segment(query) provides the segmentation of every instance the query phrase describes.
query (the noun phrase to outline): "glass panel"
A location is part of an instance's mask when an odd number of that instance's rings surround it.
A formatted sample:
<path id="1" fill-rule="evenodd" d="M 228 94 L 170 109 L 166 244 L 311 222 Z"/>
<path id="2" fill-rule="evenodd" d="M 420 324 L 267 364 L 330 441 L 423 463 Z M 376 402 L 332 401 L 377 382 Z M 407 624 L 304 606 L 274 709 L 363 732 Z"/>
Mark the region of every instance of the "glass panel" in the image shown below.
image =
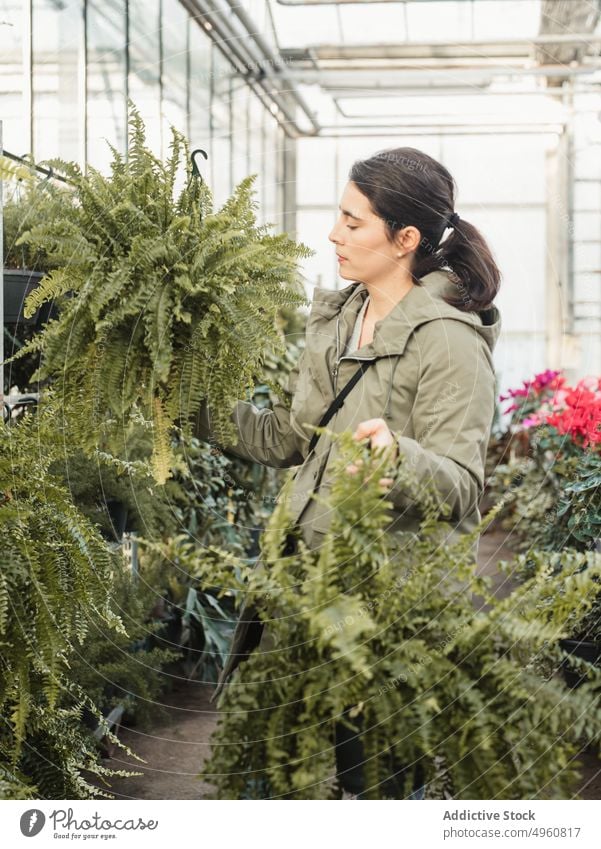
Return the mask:
<path id="1" fill-rule="evenodd" d="M 321 138 L 299 138 L 297 142 L 297 201 L 298 205 L 311 204 L 327 204 L 332 206 L 332 214 L 338 202 L 336 184 L 336 148 L 338 143 L 337 139 Z"/>
<path id="2" fill-rule="evenodd" d="M 126 147 L 126 79 L 125 46 L 126 42 L 125 11 L 125 0 L 87 0 L 87 93 L 88 109 L 87 132 L 87 162 L 99 170 L 107 171 L 112 157 L 107 141 L 114 145 L 118 151 L 124 154 Z"/>
<path id="3" fill-rule="evenodd" d="M 535 36 L 539 30 L 541 14 L 541 0 L 479 0 L 472 2 L 445 0 L 430 2 L 379 3 L 375 2 L 335 5 L 325 0 L 323 4 L 290 6 L 273 3 L 271 7 L 280 46 L 304 48 L 317 44 L 398 44 L 416 42 L 492 39 Z M 258 6 L 263 0 L 248 0 L 243 4 L 249 8 Z M 267 39 L 270 25 L 257 20 L 258 28 L 263 24 L 263 34 Z"/>
<path id="4" fill-rule="evenodd" d="M 474 26 L 473 38 L 495 40 L 501 37 L 527 38 L 538 35 L 540 30 L 542 10 L 542 0 L 489 0 L 489 2 L 477 3 L 473 4 Z M 424 27 L 429 26 L 431 32 L 431 22 L 424 22 Z"/>
<path id="5" fill-rule="evenodd" d="M 305 48 L 309 45 L 345 43 L 346 38 L 341 38 L 340 24 L 343 13 L 342 7 L 333 4 L 304 6 L 283 6 L 275 2 L 271 7 L 280 46 Z M 375 18 L 376 8 L 370 3 L 370 9 L 366 10 L 368 26 L 363 22 L 360 27 L 365 41 Z M 395 22 L 394 35 L 395 40 L 404 40 L 405 34 L 402 16 L 397 14 Z M 394 7 L 389 4 L 383 4 L 387 9 L 388 28 L 390 32 L 390 12 Z"/>
<path id="6" fill-rule="evenodd" d="M 187 119 L 188 105 L 188 14 L 178 0 L 164 0 L 162 14 L 163 58 L 163 100 L 162 104 L 163 128 L 163 157 L 169 157 L 171 137 L 170 124 L 188 137 L 188 123 Z"/>
<path id="7" fill-rule="evenodd" d="M 335 222 L 335 217 L 332 212 L 321 209 L 312 209 L 308 207 L 297 212 L 297 239 L 315 251 L 314 255 L 302 261 L 301 270 L 305 278 L 305 288 L 308 296 L 312 297 L 314 285 L 333 289 L 342 288 L 349 283 L 339 276 L 334 244 L 327 238 Z"/>
<path id="8" fill-rule="evenodd" d="M 463 2 L 451 2 L 444 0 L 445 2 L 407 3 L 406 14 L 407 40 L 421 42 L 448 40 L 468 40 L 473 37 L 472 24 L 475 4 Z M 490 7 L 497 5 L 496 0 L 490 2 L 484 1 L 484 6 L 488 8 L 488 15 L 493 17 L 496 21 L 497 30 L 500 28 L 499 16 Z M 387 43 L 390 39 L 385 34 L 379 31 L 376 39 Z M 507 0 L 502 0 L 502 5 L 507 5 Z"/>
<path id="9" fill-rule="evenodd" d="M 277 54 L 279 49 L 276 37 L 272 23 L 272 15 L 274 7 L 283 8 L 276 3 L 272 3 L 271 6 L 264 0 L 243 0 L 237 4 L 247 15 L 253 23 L 253 30 L 258 32 L 273 52 Z M 314 6 L 309 7 L 305 7 L 305 17 L 309 17 L 313 14 Z"/>
<path id="10" fill-rule="evenodd" d="M 247 85 L 239 78 L 234 78 L 233 82 L 232 111 L 232 140 L 233 146 L 232 159 L 233 181 L 235 187 L 248 173 L 248 103 L 249 91 Z"/>
<path id="11" fill-rule="evenodd" d="M 203 149 L 210 155 L 210 137 L 211 41 L 204 31 L 195 21 L 191 19 L 190 24 L 190 139 L 193 149 L 199 147 Z M 203 175 L 210 173 L 208 164 L 202 171 Z M 197 161 L 202 162 L 202 157 Z"/>
<path id="12" fill-rule="evenodd" d="M 145 125 L 147 145 L 157 156 L 161 156 L 160 86 L 160 0 L 129 0 L 129 95 L 140 113 Z"/>
<path id="13" fill-rule="evenodd" d="M 279 214 L 278 199 L 279 194 L 277 162 L 280 154 L 279 147 L 279 136 L 277 122 L 268 112 L 265 126 L 264 171 L 264 189 L 265 193 L 264 208 L 265 223 L 271 223 L 275 225 L 274 231 L 279 232 L 281 228 L 281 219 Z"/>
<path id="14" fill-rule="evenodd" d="M 23 60 L 23 13 L 21 0 L 0 0 L 0 63 L 0 72 L 2 76 L 2 87 L 0 91 L 0 118 L 3 122 L 3 147 L 11 153 L 22 155 L 29 152 L 29 141 L 26 137 Z"/>
<path id="15" fill-rule="evenodd" d="M 33 0 L 32 7 L 33 89 L 33 131 L 34 155 L 37 160 L 55 157 L 76 161 L 82 165 L 83 152 L 80 134 L 80 123 L 84 106 L 80 98 L 79 86 L 81 55 L 80 46 L 83 27 L 83 0 L 66 0 L 61 6 L 50 0 Z"/>
<path id="16" fill-rule="evenodd" d="M 224 202 L 231 192 L 230 170 L 231 144 L 230 109 L 230 78 L 232 71 L 230 63 L 224 58 L 219 49 L 215 48 L 212 50 L 213 62 L 213 93 L 211 105 L 212 127 L 212 153 L 211 158 L 212 188 L 216 206 Z"/>
<path id="17" fill-rule="evenodd" d="M 336 139 L 337 163 L 338 161 L 337 182 L 335 193 L 335 206 L 332 214 L 338 215 L 337 207 L 341 195 L 348 180 L 349 171 L 356 160 L 363 160 L 378 152 L 401 146 L 407 146 L 420 147 L 419 140 L 423 141 L 423 137 L 417 138 L 417 143 L 413 144 L 416 139 L 405 136 L 359 137 L 348 136 Z"/>
<path id="18" fill-rule="evenodd" d="M 462 205 L 472 205 L 479 215 L 488 208 L 493 208 L 495 204 L 515 206 L 521 211 L 537 203 L 544 211 L 547 189 L 545 150 L 548 137 L 541 135 L 453 136 L 444 138 L 441 154 L 431 153 L 441 160 L 450 171 L 457 182 L 458 190 L 456 209 L 462 215 Z M 464 216 L 470 220 L 467 211 Z M 519 196 L 515 195 L 519 186 Z"/>
<path id="19" fill-rule="evenodd" d="M 546 251 L 545 237 L 546 225 L 546 213 L 544 208 L 521 208 L 517 217 L 514 208 L 497 208 L 491 206 L 481 210 L 466 211 L 465 218 L 480 230 L 490 247 L 503 274 L 505 285 L 502 284 L 495 302 L 501 313 L 506 333 L 522 332 L 536 334 L 545 332 L 546 277 L 545 273 Z"/>
<path id="20" fill-rule="evenodd" d="M 264 220 L 265 213 L 264 204 L 264 175 L 263 146 L 264 124 L 266 113 L 264 106 L 255 94 L 251 91 L 249 106 L 249 159 L 248 174 L 257 173 L 254 183 L 256 194 L 256 199 L 259 204 L 257 219 L 260 223 Z"/>

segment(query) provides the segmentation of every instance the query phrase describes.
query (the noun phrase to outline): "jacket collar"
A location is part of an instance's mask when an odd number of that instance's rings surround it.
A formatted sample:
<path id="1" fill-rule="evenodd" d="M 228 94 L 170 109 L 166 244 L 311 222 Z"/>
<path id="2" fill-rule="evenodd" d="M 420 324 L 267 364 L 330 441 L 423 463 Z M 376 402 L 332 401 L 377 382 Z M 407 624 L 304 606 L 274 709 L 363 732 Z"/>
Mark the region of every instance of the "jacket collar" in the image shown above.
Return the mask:
<path id="1" fill-rule="evenodd" d="M 453 281 L 449 272 L 445 270 L 436 270 L 424 276 L 393 308 L 389 314 L 375 324 L 373 341 L 364 347 L 366 357 L 372 357 L 402 354 L 411 333 L 421 324 L 438 318 L 451 318 L 471 325 L 484 337 L 492 351 L 500 334 L 501 318 L 496 305 L 485 311 L 462 311 L 446 303 L 444 295 L 456 297 L 461 290 Z M 327 322 L 337 316 L 337 321 L 354 321 L 367 294 L 367 288 L 360 282 L 354 282 L 339 290 L 333 290 L 320 287 L 315 287 L 310 319 L 312 325 Z"/>

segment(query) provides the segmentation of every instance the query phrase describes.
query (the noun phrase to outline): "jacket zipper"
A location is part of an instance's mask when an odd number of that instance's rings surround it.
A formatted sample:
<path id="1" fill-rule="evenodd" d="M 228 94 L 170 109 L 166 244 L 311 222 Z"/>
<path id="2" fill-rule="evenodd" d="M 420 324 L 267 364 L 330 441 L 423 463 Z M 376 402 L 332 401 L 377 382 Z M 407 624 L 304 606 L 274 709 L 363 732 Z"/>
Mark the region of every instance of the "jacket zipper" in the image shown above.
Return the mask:
<path id="1" fill-rule="evenodd" d="M 336 320 L 336 362 L 334 366 L 333 372 L 334 384 L 334 394 L 336 397 L 337 391 L 337 377 L 339 365 L 339 328 L 340 312 L 338 312 Z"/>
<path id="2" fill-rule="evenodd" d="M 347 359 L 359 362 L 372 361 L 378 358 L 376 356 L 366 357 L 358 357 L 347 355 L 343 355 L 336 364 L 334 368 L 334 372 L 335 378 L 337 378 L 340 362 L 345 359 Z M 335 392 L 337 392 L 336 379 L 335 380 Z"/>

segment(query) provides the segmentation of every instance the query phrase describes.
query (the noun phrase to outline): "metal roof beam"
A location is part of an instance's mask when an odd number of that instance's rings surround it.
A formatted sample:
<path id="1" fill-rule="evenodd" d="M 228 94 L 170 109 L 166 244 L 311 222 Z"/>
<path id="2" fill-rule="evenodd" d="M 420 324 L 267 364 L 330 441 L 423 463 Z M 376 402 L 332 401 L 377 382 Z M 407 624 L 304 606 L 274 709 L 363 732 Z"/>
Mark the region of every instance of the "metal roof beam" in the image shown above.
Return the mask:
<path id="1" fill-rule="evenodd" d="M 384 127 L 380 124 L 373 124 L 365 123 L 358 125 L 323 125 L 318 138 L 341 138 L 346 139 L 354 137 L 393 137 L 398 138 L 406 136 L 446 136 L 505 135 L 536 135 L 545 134 L 559 135 L 564 132 L 564 124 L 547 124 L 533 123 L 516 125 L 494 126 L 484 124 L 467 127 L 459 125 L 432 126 L 428 125 L 406 127 L 401 123 L 397 126 L 388 126 Z"/>
<path id="2" fill-rule="evenodd" d="M 329 87 L 323 89 L 335 99 L 345 98 L 360 99 L 372 99 L 376 96 L 385 98 L 462 97 L 484 98 L 493 97 L 535 97 L 556 98 L 561 96 L 561 92 L 555 92 L 543 87 L 527 89 L 492 89 L 486 84 L 475 84 L 461 88 L 452 83 L 446 86 L 425 86 L 399 90 L 398 86 L 389 86 L 381 85 L 374 89 L 351 86 Z M 576 93 L 601 94 L 601 81 L 573 88 Z"/>
<path id="3" fill-rule="evenodd" d="M 243 33 L 232 25 L 232 14 L 226 14 L 211 0 L 179 0 L 192 18 L 201 27 L 232 65 L 233 73 L 239 74 L 254 91 L 268 109 L 274 103 L 285 120 L 277 119 L 289 136 L 303 137 L 318 134 L 320 124 L 316 121 L 314 111 L 310 109 L 292 80 L 287 78 L 281 57 L 276 57 L 262 38 L 257 40 L 255 31 Z M 311 123 L 311 129 L 304 129 L 299 125 L 289 102 L 292 98 L 296 101 L 296 105 L 306 114 Z M 281 91 L 274 86 L 275 82 L 285 83 Z M 230 0 L 226 0 L 227 8 L 231 8 Z M 277 66 L 277 71 L 270 70 Z"/>
<path id="4" fill-rule="evenodd" d="M 299 48 L 282 48 L 281 54 L 289 61 L 308 61 L 312 58 L 318 61 L 364 59 L 459 58 L 466 59 L 483 57 L 532 58 L 533 48 L 538 45 L 583 45 L 588 47 L 601 44 L 601 35 L 586 33 L 575 34 L 547 34 L 534 36 L 530 38 L 515 38 L 474 40 L 403 42 L 342 45 L 334 43 L 318 43 Z"/>
<path id="5" fill-rule="evenodd" d="M 288 71 L 287 76 L 299 84 L 312 85 L 320 85 L 323 89 L 353 86 L 364 89 L 370 88 L 374 94 L 385 84 L 387 88 L 397 86 L 400 93 L 404 87 L 449 85 L 450 80 L 455 85 L 472 86 L 489 84 L 494 77 L 552 77 L 563 76 L 568 77 L 587 76 L 601 71 L 601 62 L 595 64 L 574 67 L 560 68 L 555 65 L 518 68 L 494 67 L 483 69 L 460 68 L 409 70 L 405 71 L 380 69 L 371 72 L 352 70 L 306 70 Z"/>
<path id="6" fill-rule="evenodd" d="M 398 5 L 399 0 L 276 0 L 278 5 L 289 6 L 302 6 L 306 5 L 319 6 L 334 5 L 334 6 L 350 4 L 362 4 L 366 5 L 373 2 L 382 3 L 397 3 Z M 441 2 L 441 0 L 411 0 L 411 3 Z M 442 0 L 442 2 L 473 2 L 473 0 Z"/>

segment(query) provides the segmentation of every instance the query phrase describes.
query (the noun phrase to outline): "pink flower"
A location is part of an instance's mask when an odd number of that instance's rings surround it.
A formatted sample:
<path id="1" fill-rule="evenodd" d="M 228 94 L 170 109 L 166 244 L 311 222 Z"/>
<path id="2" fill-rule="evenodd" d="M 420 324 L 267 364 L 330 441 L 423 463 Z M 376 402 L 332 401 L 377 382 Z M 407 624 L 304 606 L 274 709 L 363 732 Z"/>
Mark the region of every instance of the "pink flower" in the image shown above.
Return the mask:
<path id="1" fill-rule="evenodd" d="M 560 371 L 549 369 L 536 375 L 532 381 L 523 381 L 522 387 L 514 389 L 509 389 L 507 394 L 498 396 L 500 401 L 512 399 L 523 398 L 533 401 L 540 399 L 541 402 L 546 399 L 550 392 L 560 392 L 565 380 Z M 509 413 L 520 409 L 520 403 L 514 403 L 507 408 L 503 413 Z"/>
<path id="2" fill-rule="evenodd" d="M 545 388 L 559 388 L 564 382 L 566 379 L 559 375 L 561 374 L 559 370 L 547 370 L 537 375 L 536 375 L 532 384 L 536 391 L 540 391 Z"/>

